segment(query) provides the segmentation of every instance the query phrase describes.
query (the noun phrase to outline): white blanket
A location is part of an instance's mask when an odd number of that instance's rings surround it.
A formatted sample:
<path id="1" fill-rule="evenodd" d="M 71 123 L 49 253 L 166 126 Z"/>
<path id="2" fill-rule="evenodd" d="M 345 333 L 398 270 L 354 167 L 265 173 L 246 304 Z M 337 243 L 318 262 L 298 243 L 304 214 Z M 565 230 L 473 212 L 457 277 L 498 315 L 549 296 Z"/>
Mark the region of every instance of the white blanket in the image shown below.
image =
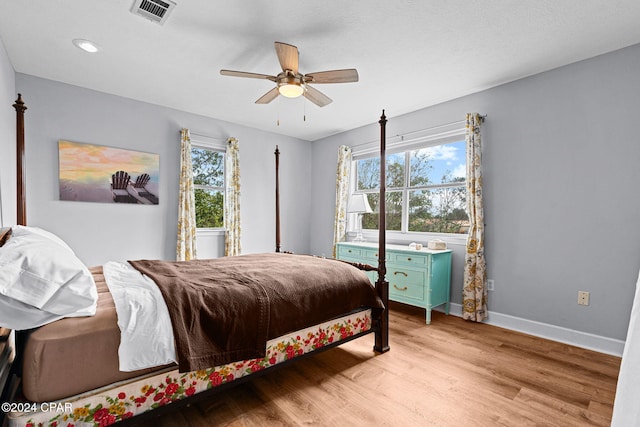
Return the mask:
<path id="1" fill-rule="evenodd" d="M 153 280 L 143 275 L 128 263 L 124 262 L 109 262 L 103 266 L 105 279 L 114 300 L 118 319 L 118 325 L 121 331 L 121 340 L 118 352 L 120 371 L 131 371 L 165 365 L 176 361 L 174 337 L 168 310 L 161 293 Z"/>
<path id="2" fill-rule="evenodd" d="M 614 427 L 625 427 L 640 426 L 640 406 L 639 402 L 640 396 L 640 276 L 637 281 L 635 296 L 630 318 L 617 386 L 611 426 Z"/>

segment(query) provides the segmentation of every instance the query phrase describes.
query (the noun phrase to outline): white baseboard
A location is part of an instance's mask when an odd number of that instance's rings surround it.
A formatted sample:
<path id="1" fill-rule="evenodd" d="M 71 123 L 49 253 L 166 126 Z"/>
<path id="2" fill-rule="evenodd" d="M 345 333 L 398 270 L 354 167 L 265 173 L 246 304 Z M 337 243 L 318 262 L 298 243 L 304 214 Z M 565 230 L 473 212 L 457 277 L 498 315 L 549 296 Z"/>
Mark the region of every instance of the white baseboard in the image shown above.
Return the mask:
<path id="1" fill-rule="evenodd" d="M 615 356 L 621 357 L 624 347 L 625 341 L 605 337 L 548 324 L 490 311 L 487 319 L 485 323 L 496 326 L 555 341 Z M 455 303 L 450 303 L 450 314 L 455 316 L 462 317 L 462 305 Z M 444 306 L 439 306 L 433 310 L 444 311 Z"/>

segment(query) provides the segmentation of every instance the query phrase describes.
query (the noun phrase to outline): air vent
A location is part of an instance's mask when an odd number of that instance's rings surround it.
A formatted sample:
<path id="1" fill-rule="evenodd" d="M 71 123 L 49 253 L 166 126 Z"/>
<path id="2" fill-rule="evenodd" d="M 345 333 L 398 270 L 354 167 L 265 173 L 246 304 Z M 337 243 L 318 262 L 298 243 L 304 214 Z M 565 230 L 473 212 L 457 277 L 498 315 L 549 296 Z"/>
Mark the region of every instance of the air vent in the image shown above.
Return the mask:
<path id="1" fill-rule="evenodd" d="M 162 24 L 166 21 L 170 12 L 176 5 L 175 3 L 169 0 L 135 0 L 131 12 L 157 23 Z"/>

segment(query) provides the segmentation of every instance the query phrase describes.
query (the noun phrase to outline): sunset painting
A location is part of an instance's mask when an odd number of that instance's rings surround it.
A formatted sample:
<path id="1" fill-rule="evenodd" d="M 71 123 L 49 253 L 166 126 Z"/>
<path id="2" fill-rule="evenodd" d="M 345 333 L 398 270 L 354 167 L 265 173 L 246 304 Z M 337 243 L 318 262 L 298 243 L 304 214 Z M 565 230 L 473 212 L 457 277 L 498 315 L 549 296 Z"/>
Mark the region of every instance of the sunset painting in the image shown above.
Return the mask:
<path id="1" fill-rule="evenodd" d="M 159 155 L 155 154 L 103 146 L 59 140 L 59 182 L 60 200 L 92 202 L 145 204 L 158 204 L 159 176 Z"/>

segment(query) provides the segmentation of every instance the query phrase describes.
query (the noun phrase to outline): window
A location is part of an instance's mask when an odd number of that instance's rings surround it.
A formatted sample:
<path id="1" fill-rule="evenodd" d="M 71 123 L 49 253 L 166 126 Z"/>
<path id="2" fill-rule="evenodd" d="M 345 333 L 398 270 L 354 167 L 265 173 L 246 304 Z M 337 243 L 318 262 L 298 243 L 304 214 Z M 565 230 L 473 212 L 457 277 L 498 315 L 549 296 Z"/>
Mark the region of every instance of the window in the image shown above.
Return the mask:
<path id="1" fill-rule="evenodd" d="M 407 150 L 386 155 L 386 220 L 387 230 L 405 232 L 466 233 L 469 225 L 466 204 L 466 144 L 464 140 L 420 147 L 414 144 Z M 363 215 L 363 229 L 378 229 L 377 209 L 379 198 L 380 157 L 354 159 L 355 173 L 355 193 L 365 193 L 374 212 Z"/>
<path id="2" fill-rule="evenodd" d="M 222 228 L 224 225 L 224 197 L 225 191 L 224 187 L 225 179 L 224 170 L 225 158 L 225 154 L 223 150 L 193 145 L 191 153 L 194 184 L 195 207 L 196 213 L 196 226 L 198 229 L 205 228 Z"/>

